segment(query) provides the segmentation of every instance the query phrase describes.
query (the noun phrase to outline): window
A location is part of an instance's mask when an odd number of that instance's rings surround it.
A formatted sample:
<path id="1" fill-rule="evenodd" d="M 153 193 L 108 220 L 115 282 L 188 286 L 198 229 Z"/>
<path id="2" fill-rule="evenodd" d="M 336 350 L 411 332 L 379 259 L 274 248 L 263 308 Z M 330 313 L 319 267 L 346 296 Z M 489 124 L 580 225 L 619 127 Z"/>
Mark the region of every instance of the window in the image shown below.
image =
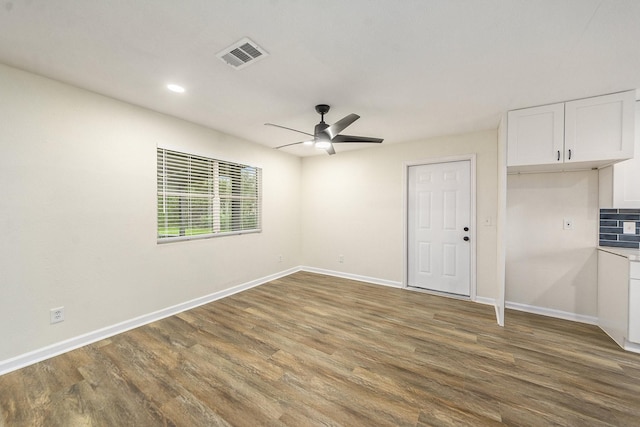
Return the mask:
<path id="1" fill-rule="evenodd" d="M 219 235 L 259 232 L 261 225 L 261 168 L 239 164 L 158 148 L 157 153 L 157 219 L 158 223 L 157 232 L 158 242 L 218 236 Z"/>

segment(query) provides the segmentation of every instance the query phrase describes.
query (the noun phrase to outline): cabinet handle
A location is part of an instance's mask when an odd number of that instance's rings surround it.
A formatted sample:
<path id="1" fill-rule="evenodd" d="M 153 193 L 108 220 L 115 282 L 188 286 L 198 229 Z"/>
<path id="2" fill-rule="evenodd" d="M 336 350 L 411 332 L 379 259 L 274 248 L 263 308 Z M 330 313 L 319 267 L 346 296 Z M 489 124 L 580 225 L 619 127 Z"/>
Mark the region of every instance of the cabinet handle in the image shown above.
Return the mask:
<path id="1" fill-rule="evenodd" d="M 558 150 L 557 153 L 557 161 L 560 161 L 560 150 Z"/>
<path id="2" fill-rule="evenodd" d="M 568 159 L 571 160 L 572 152 L 572 151 L 570 148 L 568 151 Z"/>

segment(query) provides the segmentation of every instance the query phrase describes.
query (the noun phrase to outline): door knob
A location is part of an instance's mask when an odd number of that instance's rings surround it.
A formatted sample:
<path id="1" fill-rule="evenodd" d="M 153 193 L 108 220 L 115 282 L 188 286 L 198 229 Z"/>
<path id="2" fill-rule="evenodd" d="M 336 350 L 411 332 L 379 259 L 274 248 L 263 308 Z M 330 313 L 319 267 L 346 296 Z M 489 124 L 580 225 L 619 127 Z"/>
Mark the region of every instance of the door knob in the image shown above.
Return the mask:
<path id="1" fill-rule="evenodd" d="M 465 231 L 469 231 L 469 227 L 464 227 L 463 231 L 464 230 Z"/>
<path id="2" fill-rule="evenodd" d="M 464 236 L 463 240 L 465 241 L 469 241 L 471 239 L 467 236 Z"/>

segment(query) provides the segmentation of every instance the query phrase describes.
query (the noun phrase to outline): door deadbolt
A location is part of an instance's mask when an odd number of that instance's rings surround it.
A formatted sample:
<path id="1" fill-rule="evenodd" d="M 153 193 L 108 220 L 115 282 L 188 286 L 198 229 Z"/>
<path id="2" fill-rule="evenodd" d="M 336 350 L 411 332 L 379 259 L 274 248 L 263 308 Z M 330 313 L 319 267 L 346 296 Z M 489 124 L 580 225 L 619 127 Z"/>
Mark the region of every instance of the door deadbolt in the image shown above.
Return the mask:
<path id="1" fill-rule="evenodd" d="M 464 230 L 465 231 L 469 231 L 469 227 L 464 227 L 463 231 Z"/>

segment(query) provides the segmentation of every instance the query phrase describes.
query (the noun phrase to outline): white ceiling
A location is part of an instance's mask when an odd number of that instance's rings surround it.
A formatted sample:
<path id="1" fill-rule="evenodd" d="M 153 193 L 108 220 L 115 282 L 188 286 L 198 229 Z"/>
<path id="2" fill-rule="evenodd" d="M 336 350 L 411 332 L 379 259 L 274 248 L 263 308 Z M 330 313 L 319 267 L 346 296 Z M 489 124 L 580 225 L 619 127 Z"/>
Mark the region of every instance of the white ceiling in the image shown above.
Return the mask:
<path id="1" fill-rule="evenodd" d="M 511 109 L 640 88 L 640 0 L 386 0 L 107 0 L 4 0 L 0 2 L 0 62 L 197 123 L 271 147 L 300 140 L 300 134 L 262 125 L 267 121 L 310 132 L 320 119 L 313 107 L 320 102 L 333 106 L 325 118 L 329 124 L 352 112 L 362 117 L 343 133 L 384 138 L 385 144 L 497 127 L 500 114 Z M 216 53 L 247 36 L 271 54 L 267 58 L 239 71 L 218 60 Z M 299 156 L 316 154 L 318 150 L 300 146 L 284 149 Z M 188 91 L 179 95 L 165 90 L 168 82 L 182 84 Z"/>

